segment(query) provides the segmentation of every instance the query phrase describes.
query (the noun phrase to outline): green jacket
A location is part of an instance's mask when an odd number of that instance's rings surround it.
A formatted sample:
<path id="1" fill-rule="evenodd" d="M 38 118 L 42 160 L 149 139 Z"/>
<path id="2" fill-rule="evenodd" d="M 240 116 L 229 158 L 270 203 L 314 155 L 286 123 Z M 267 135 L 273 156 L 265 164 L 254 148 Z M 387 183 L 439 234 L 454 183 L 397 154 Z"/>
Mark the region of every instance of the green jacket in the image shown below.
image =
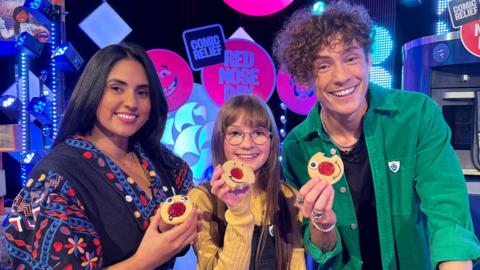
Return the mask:
<path id="1" fill-rule="evenodd" d="M 432 269 L 440 262 L 450 260 L 478 260 L 480 256 L 480 244 L 473 231 L 466 186 L 459 161 L 450 143 L 451 132 L 443 117 L 439 106 L 427 96 L 419 93 L 382 88 L 376 85 L 370 84 L 368 93 L 369 97 L 369 105 L 363 121 L 363 130 L 368 151 L 375 192 L 379 235 L 383 269 Z M 347 181 L 344 175 L 341 180 L 334 184 L 335 194 L 333 208 L 337 216 L 337 243 L 332 251 L 325 254 L 310 241 L 309 219 L 305 220 L 305 245 L 315 261 L 320 262 L 320 269 L 361 269 L 362 261 L 359 244 L 359 236 L 356 217 Z M 285 179 L 298 189 L 310 179 L 307 172 L 307 163 L 311 156 L 318 152 L 322 152 L 328 157 L 338 153 L 338 149 L 323 131 L 319 114 L 320 107 L 318 103 L 302 123 L 292 130 L 284 141 L 282 161 Z M 392 162 L 398 162 L 398 171 L 394 168 Z"/>

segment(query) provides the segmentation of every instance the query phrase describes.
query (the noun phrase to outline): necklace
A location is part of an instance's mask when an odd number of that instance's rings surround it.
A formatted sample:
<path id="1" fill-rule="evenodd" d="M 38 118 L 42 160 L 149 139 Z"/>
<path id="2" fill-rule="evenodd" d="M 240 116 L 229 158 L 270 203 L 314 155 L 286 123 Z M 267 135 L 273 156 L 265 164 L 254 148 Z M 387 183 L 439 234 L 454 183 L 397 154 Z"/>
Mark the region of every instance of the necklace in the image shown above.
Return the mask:
<path id="1" fill-rule="evenodd" d="M 142 164 L 135 151 L 133 151 L 126 153 L 124 158 L 120 160 L 109 155 L 100 147 L 96 146 L 101 152 L 111 160 L 121 169 L 127 174 L 127 180 L 130 184 L 137 183 L 147 195 L 148 197 L 152 198 L 153 195 L 152 190 L 152 179 L 146 168 Z"/>
<path id="2" fill-rule="evenodd" d="M 359 139 L 356 139 L 352 144 L 348 144 L 348 145 L 338 143 L 331 135 L 328 129 L 327 128 L 325 123 L 323 110 L 321 110 L 320 115 L 322 126 L 325 132 L 331 139 L 334 144 L 343 151 L 347 152 L 353 148 L 358 143 Z"/>

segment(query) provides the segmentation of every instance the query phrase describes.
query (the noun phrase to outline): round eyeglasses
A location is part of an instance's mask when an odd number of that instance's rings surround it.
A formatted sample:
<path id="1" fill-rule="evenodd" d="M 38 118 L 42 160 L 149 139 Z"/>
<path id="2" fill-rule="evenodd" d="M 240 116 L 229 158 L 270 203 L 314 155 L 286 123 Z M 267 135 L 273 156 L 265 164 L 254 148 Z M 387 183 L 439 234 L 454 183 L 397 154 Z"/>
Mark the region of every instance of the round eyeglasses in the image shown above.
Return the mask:
<path id="1" fill-rule="evenodd" d="M 245 132 L 238 130 L 234 129 L 228 130 L 225 136 L 225 137 L 229 144 L 234 145 L 232 146 L 240 145 L 244 140 L 246 134 L 248 134 L 253 142 L 257 145 L 262 145 L 266 143 L 270 138 L 272 133 L 262 128 L 260 129 L 256 129 L 250 132 Z"/>

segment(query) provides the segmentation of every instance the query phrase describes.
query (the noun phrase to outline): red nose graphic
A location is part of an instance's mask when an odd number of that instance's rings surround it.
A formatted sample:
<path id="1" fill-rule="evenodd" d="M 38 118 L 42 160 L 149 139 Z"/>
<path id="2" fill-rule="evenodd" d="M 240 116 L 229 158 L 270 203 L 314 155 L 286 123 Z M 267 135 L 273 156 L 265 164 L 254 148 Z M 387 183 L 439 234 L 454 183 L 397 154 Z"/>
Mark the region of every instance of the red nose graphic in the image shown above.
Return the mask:
<path id="1" fill-rule="evenodd" d="M 318 166 L 318 170 L 320 174 L 327 176 L 329 176 L 333 174 L 335 170 L 334 164 L 331 162 L 321 162 Z"/>
<path id="2" fill-rule="evenodd" d="M 168 213 L 170 220 L 176 217 L 178 217 L 184 214 L 186 209 L 185 205 L 183 203 L 177 202 L 173 204 L 168 208 Z"/>
<path id="3" fill-rule="evenodd" d="M 235 178 L 238 179 L 242 179 L 243 177 L 243 171 L 241 169 L 237 168 L 233 168 L 231 171 L 231 175 Z"/>

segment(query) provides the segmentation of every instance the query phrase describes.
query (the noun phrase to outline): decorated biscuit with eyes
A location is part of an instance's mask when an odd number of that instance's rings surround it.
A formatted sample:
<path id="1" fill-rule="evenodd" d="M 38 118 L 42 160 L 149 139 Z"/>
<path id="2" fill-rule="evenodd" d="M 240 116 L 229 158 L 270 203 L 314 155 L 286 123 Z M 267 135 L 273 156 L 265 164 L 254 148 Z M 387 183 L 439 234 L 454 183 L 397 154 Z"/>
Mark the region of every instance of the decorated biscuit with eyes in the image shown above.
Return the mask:
<path id="1" fill-rule="evenodd" d="M 255 175 L 252 169 L 247 165 L 240 161 L 236 160 L 229 160 L 224 163 L 222 167 L 223 172 L 222 173 L 222 178 L 224 181 L 224 183 L 232 189 L 242 189 L 251 184 L 255 182 Z"/>
<path id="2" fill-rule="evenodd" d="M 331 184 L 333 184 L 340 180 L 342 176 L 344 171 L 344 167 L 343 163 L 341 159 L 337 154 L 329 158 L 324 156 L 324 153 L 319 152 L 312 156 L 309 161 L 307 167 L 308 173 L 311 178 L 317 178 L 326 181 Z"/>
<path id="3" fill-rule="evenodd" d="M 188 196 L 182 195 L 174 195 L 174 196 L 167 198 L 164 203 L 162 203 L 160 211 L 161 217 L 163 221 L 167 224 L 175 225 L 183 223 L 192 211 L 193 207 L 192 203 Z"/>

